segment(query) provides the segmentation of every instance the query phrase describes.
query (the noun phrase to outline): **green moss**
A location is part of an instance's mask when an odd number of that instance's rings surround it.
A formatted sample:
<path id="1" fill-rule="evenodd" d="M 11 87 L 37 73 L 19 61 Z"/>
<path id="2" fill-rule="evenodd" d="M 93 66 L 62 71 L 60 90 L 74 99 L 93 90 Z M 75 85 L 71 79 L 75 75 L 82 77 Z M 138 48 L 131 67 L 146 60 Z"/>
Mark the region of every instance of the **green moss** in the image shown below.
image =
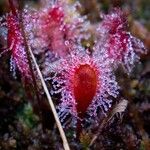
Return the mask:
<path id="1" fill-rule="evenodd" d="M 18 112 L 17 116 L 20 122 L 21 122 L 26 126 L 29 128 L 33 128 L 37 123 L 38 122 L 38 118 L 33 112 L 32 105 L 31 107 L 30 103 L 26 103 L 28 104 L 24 104 L 23 106 Z"/>

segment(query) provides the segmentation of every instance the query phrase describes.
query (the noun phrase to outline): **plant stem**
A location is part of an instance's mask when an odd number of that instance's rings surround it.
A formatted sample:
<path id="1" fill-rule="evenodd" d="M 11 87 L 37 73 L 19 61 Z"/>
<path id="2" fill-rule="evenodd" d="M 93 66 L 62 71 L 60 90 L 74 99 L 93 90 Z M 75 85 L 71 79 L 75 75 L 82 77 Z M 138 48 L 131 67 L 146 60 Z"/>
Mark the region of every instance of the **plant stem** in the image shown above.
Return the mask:
<path id="1" fill-rule="evenodd" d="M 114 117 L 115 114 L 124 112 L 127 107 L 128 103 L 128 101 L 122 98 L 119 103 L 114 106 L 113 106 L 112 110 L 109 111 L 107 115 L 102 121 L 100 124 L 99 129 L 98 127 L 98 132 L 94 135 L 91 141 L 89 146 L 91 147 L 96 140 L 102 131 L 104 127 L 105 128 L 110 120 Z"/>
<path id="2" fill-rule="evenodd" d="M 20 29 L 24 40 L 24 44 L 26 49 L 27 58 L 28 60 L 29 68 L 30 70 L 33 83 L 33 87 L 38 103 L 40 103 L 40 98 L 38 90 L 38 88 L 36 80 L 34 73 L 32 64 L 29 51 L 28 50 L 28 45 L 25 32 L 24 29 L 24 27 L 22 15 L 22 7 L 24 6 L 22 6 L 20 1 L 18 1 L 19 7 L 19 17 L 18 15 L 19 19 Z M 39 105 L 35 103 L 34 102 L 34 106 L 36 104 L 36 105 L 38 109 L 38 112 L 41 119 L 42 117 L 42 111 L 41 111 L 39 106 L 37 106 Z M 11 8 L 15 10 L 15 7 L 13 3 L 13 0 L 9 0 L 11 7 Z"/>

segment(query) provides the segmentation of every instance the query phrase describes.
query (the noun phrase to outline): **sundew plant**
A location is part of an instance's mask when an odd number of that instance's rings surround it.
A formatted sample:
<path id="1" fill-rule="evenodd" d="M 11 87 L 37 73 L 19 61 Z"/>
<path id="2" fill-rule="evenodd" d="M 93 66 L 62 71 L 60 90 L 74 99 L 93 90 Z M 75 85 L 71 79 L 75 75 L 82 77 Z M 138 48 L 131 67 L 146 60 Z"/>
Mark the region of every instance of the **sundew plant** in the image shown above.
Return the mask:
<path id="1" fill-rule="evenodd" d="M 86 16 L 81 16 L 79 11 L 81 6 L 79 2 L 75 2 L 60 0 L 55 1 L 47 0 L 41 0 L 39 8 L 28 5 L 19 6 L 22 4 L 19 1 L 9 0 L 9 11 L 5 16 L 1 18 L 1 31 L 5 32 L 5 35 L 1 34 L 2 37 L 6 44 L 0 50 L 0 56 L 3 57 L 9 53 L 10 53 L 10 69 L 14 75 L 20 74 L 24 85 L 29 84 L 36 86 L 36 91 L 40 98 L 43 94 L 43 90 L 39 75 L 33 60 L 29 53 L 29 49 L 31 50 L 34 56 L 42 74 L 42 77 L 47 84 L 48 91 L 55 105 L 58 117 L 64 129 L 69 132 L 69 129 L 72 128 L 76 138 L 79 139 L 83 129 L 86 132 L 86 127 L 91 128 L 100 125 L 100 118 L 106 118 L 115 104 L 119 103 L 120 91 L 121 88 L 115 75 L 117 69 L 121 67 L 125 74 L 129 76 L 134 68 L 136 63 L 140 61 L 140 56 L 147 52 L 142 42 L 131 34 L 128 29 L 128 25 L 127 16 L 123 10 L 117 7 L 102 15 L 102 19 L 98 24 L 98 26 L 94 26 L 95 30 L 94 37 L 92 37 L 91 29 L 92 25 Z M 90 49 L 84 46 L 83 41 L 90 41 L 91 37 L 95 40 L 93 45 L 89 45 Z"/>

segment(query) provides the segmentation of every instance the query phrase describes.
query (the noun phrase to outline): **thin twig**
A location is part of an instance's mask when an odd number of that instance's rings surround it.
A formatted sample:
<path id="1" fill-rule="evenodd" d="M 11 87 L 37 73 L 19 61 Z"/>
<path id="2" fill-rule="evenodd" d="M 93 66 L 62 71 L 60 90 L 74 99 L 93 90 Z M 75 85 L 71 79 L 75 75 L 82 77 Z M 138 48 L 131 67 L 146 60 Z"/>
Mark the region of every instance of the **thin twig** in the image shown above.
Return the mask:
<path id="1" fill-rule="evenodd" d="M 26 34 L 24 30 L 24 26 L 22 22 L 21 26 L 23 35 L 24 35 L 24 39 L 27 51 L 27 53 L 30 53 L 32 59 L 35 65 L 35 67 L 40 78 L 42 85 L 47 97 L 49 103 L 55 119 L 56 123 L 60 133 L 61 138 L 62 138 L 64 150 L 70 150 L 68 142 L 63 129 L 60 121 L 58 116 L 53 102 L 50 95 L 47 87 L 41 72 L 34 56 L 30 47 L 27 42 L 26 38 Z M 21 8 L 20 18 L 22 19 L 22 10 Z M 20 3 L 20 0 L 19 1 Z M 30 62 L 30 59 L 29 60 Z M 31 67 L 32 69 L 32 66 Z"/>
<path id="2" fill-rule="evenodd" d="M 50 95 L 47 87 L 41 72 L 34 56 L 31 49 L 30 50 L 30 46 L 29 48 L 28 46 L 30 54 L 33 61 L 37 70 L 37 72 L 39 76 L 43 87 L 45 92 L 48 99 L 48 101 L 51 107 L 56 123 L 60 133 L 61 137 L 63 141 L 63 145 L 65 150 L 70 150 L 68 142 L 63 129 L 59 119 L 54 105 Z"/>

